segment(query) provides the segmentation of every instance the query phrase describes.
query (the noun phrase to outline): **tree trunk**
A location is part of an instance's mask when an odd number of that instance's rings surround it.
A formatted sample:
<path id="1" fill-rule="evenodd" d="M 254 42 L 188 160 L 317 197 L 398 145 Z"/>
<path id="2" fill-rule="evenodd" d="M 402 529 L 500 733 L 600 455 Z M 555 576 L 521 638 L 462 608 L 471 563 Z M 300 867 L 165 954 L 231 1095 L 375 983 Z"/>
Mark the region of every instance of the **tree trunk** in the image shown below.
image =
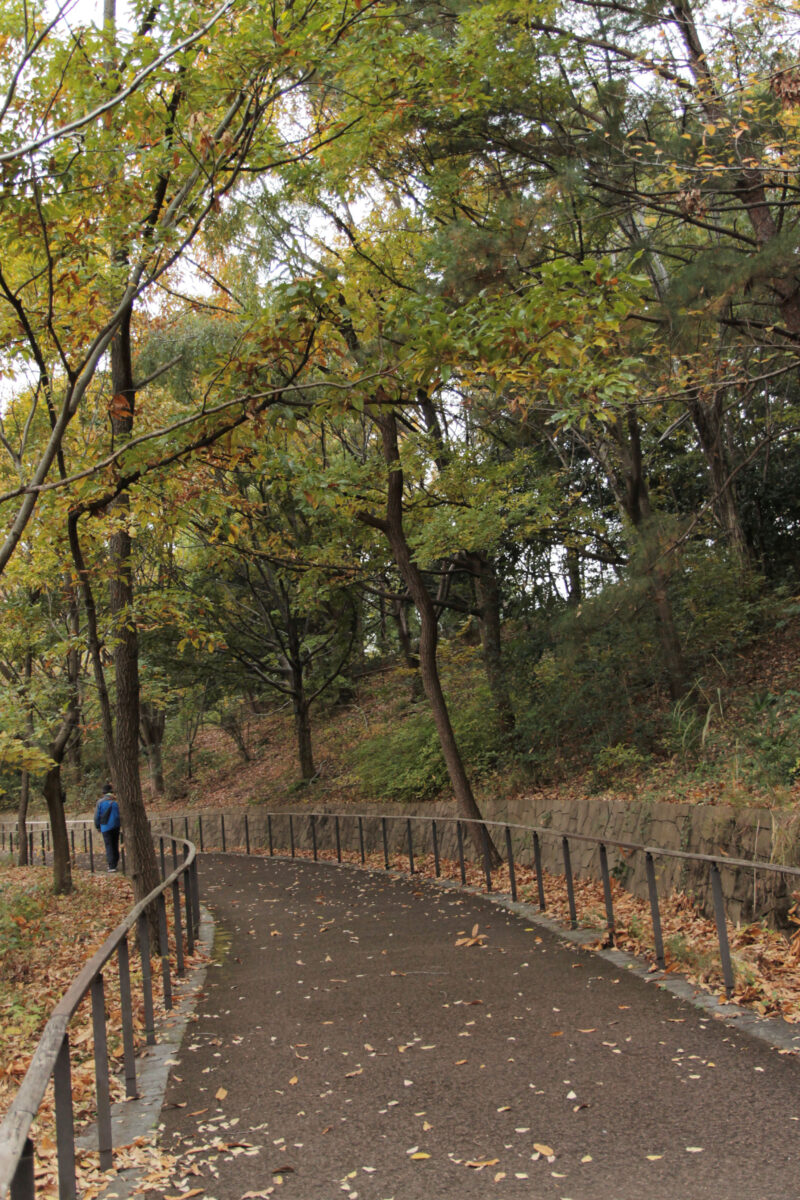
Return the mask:
<path id="1" fill-rule="evenodd" d="M 485 670 L 503 734 L 508 737 L 515 731 L 515 716 L 507 684 L 503 661 L 501 635 L 501 593 L 494 564 L 484 552 L 474 552 L 467 555 L 466 559 L 474 574 L 476 595 L 479 611 L 479 627 Z"/>
<path id="2" fill-rule="evenodd" d="M 30 773 L 24 769 L 21 774 L 21 782 L 17 816 L 18 843 L 17 854 L 17 865 L 23 867 L 28 865 L 28 844 L 26 820 L 30 794 Z"/>
<path id="3" fill-rule="evenodd" d="M 312 736 L 308 705 L 293 698 L 294 722 L 301 776 L 303 782 L 308 782 L 314 778 L 316 771 L 313 755 Z"/>
<path id="4" fill-rule="evenodd" d="M 580 606 L 582 599 L 582 584 L 579 555 L 576 547 L 568 546 L 566 550 L 566 563 L 569 586 L 569 590 L 567 598 L 567 605 L 574 610 Z"/>
<path id="5" fill-rule="evenodd" d="M 64 808 L 64 797 L 61 779 L 61 762 L 57 762 L 48 772 L 44 781 L 44 793 L 47 805 L 51 831 L 53 854 L 53 882 L 54 892 L 58 895 L 70 894 L 73 888 L 72 881 L 70 852 Z"/>
<path id="6" fill-rule="evenodd" d="M 140 737 L 148 757 L 148 762 L 152 792 L 156 796 L 163 795 L 165 788 L 163 770 L 162 748 L 165 723 L 165 711 L 145 702 L 140 705 Z"/>
<path id="7" fill-rule="evenodd" d="M 27 830 L 26 822 L 30 795 L 30 773 L 24 769 L 21 776 L 21 784 L 17 818 L 18 832 L 18 866 L 29 866 Z M 29 692 L 32 673 L 32 653 L 29 648 L 26 652 L 24 667 L 25 695 L 27 711 L 27 743 L 32 743 L 34 735 L 34 721 Z"/>
<path id="8" fill-rule="evenodd" d="M 454 733 L 438 672 L 437 656 L 438 624 L 434 606 L 419 569 L 413 561 L 403 527 L 402 493 L 403 489 L 403 475 L 399 460 L 396 418 L 390 413 L 374 418 L 382 436 L 384 457 L 388 468 L 388 486 L 386 519 L 364 518 L 384 531 L 389 541 L 397 566 L 415 605 L 420 619 L 419 661 L 423 686 L 430 705 L 460 815 L 467 821 L 471 839 L 480 857 L 484 851 L 483 836 L 478 824 L 483 820 L 471 787 Z M 492 865 L 497 866 L 502 860 L 487 830 L 488 851 Z"/>
<path id="9" fill-rule="evenodd" d="M 640 434 L 637 417 L 631 408 L 627 416 L 627 432 L 618 419 L 612 429 L 621 453 L 624 489 L 620 494 L 625 512 L 638 535 L 644 556 L 644 571 L 649 580 L 657 627 L 671 698 L 676 701 L 685 695 L 687 674 L 681 644 L 674 621 L 672 606 L 668 590 L 668 573 L 661 564 L 664 554 L 664 548 L 659 539 L 655 538 L 647 484 L 644 473 Z"/>
<path id="10" fill-rule="evenodd" d="M 407 669 L 412 672 L 411 679 L 411 702 L 416 703 L 422 693 L 422 682 L 420 674 L 420 663 L 418 655 L 413 650 L 408 621 L 408 617 L 405 600 L 395 599 L 392 604 L 392 615 L 395 621 L 402 654 Z"/>
<path id="11" fill-rule="evenodd" d="M 711 402 L 706 402 L 699 397 L 692 397 L 689 402 L 689 408 L 710 475 L 713 511 L 727 539 L 730 549 L 741 566 L 746 566 L 749 559 L 747 542 L 740 522 L 734 487 L 730 479 L 731 471 L 724 444 L 723 433 L 724 416 L 721 395 L 715 392 Z"/>
<path id="12" fill-rule="evenodd" d="M 68 709 L 58 733 L 48 747 L 48 753 L 54 764 L 45 776 L 44 793 L 47 805 L 51 832 L 53 852 L 53 874 L 54 890 L 56 894 L 70 894 L 72 889 L 71 861 L 64 806 L 64 795 L 61 780 L 61 768 L 67 745 L 78 719 L 77 705 L 73 702 Z"/>
<path id="13" fill-rule="evenodd" d="M 116 720 L 115 729 L 116 775 L 114 780 L 128 852 L 135 900 L 139 901 L 158 885 L 160 877 L 142 795 L 139 767 L 139 693 L 138 638 L 134 607 L 129 524 L 130 503 L 128 493 L 122 492 L 109 508 L 116 526 L 109 540 L 110 572 L 109 597 L 114 633 L 113 656 L 116 680 Z M 131 312 L 129 309 L 111 344 L 111 372 L 112 388 L 111 423 L 115 444 L 130 437 L 133 427 L 135 400 L 131 344 Z"/>

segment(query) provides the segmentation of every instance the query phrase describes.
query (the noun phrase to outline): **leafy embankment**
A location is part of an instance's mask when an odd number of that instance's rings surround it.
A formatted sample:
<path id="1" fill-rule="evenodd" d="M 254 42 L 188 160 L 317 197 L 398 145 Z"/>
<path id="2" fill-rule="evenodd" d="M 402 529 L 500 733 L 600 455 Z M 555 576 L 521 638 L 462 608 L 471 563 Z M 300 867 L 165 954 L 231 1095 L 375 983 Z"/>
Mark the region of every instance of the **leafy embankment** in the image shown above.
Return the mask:
<path id="1" fill-rule="evenodd" d="M 760 632 L 704 664 L 688 696 L 674 705 L 657 686 L 633 686 L 631 661 L 622 648 L 606 662 L 597 647 L 563 645 L 540 656 L 527 675 L 514 654 L 509 654 L 518 732 L 505 742 L 497 728 L 477 646 L 455 639 L 441 646 L 442 669 L 454 723 L 479 799 L 537 792 L 561 799 L 591 795 L 612 799 L 791 807 L 800 800 L 800 623 L 793 618 L 766 621 Z M 187 775 L 181 738 L 173 736 L 166 750 L 168 794 L 150 801 L 152 808 L 222 808 L 254 803 L 334 803 L 339 805 L 444 799 L 451 793 L 428 706 L 413 693 L 413 676 L 401 666 L 388 665 L 364 678 L 314 713 L 314 737 L 318 774 L 312 784 L 298 785 L 292 716 L 283 708 L 258 715 L 243 705 L 237 728 L 248 760 L 223 728 L 208 722 L 197 735 L 191 779 Z"/>

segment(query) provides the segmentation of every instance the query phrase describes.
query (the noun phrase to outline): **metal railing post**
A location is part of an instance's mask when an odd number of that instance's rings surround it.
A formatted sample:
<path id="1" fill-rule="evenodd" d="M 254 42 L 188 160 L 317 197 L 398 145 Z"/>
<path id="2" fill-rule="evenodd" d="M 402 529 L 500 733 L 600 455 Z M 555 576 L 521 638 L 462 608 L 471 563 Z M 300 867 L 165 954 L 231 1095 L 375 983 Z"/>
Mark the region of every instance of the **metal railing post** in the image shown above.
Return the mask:
<path id="1" fill-rule="evenodd" d="M 160 864 L 161 866 L 161 874 L 162 882 L 166 877 L 166 865 L 165 860 L 164 837 L 159 835 Z"/>
<path id="2" fill-rule="evenodd" d="M 414 874 L 413 838 L 412 823 L 410 817 L 407 820 L 407 843 L 408 847 L 409 869 L 410 874 Z"/>
<path id="3" fill-rule="evenodd" d="M 222 851 L 226 853 L 226 840 L 225 821 L 225 817 L 224 813 L 220 813 L 220 825 L 221 835 Z"/>
<path id="4" fill-rule="evenodd" d="M 489 846 L 489 835 L 485 823 L 481 821 L 480 825 L 483 856 L 484 871 L 487 892 L 492 892 L 491 864 L 491 860 Z"/>
<path id="5" fill-rule="evenodd" d="M 95 869 L 94 862 L 94 848 L 93 844 L 94 830 L 90 828 L 89 833 L 89 850 L 90 868 L 90 872 L 94 873 Z"/>
<path id="6" fill-rule="evenodd" d="M 77 1200 L 75 1165 L 74 1124 L 69 1044 L 68 1034 L 65 1033 L 56 1060 L 53 1073 L 56 1124 L 59 1200 Z"/>
<path id="7" fill-rule="evenodd" d="M 440 877 L 441 873 L 439 849 L 437 827 L 436 820 L 432 819 L 432 842 L 434 861 L 435 877 Z"/>
<path id="8" fill-rule="evenodd" d="M 273 833 L 272 822 L 272 814 L 267 814 L 268 845 L 270 858 L 274 855 Z"/>
<path id="9" fill-rule="evenodd" d="M 202 853 L 204 848 L 203 835 L 203 831 L 202 814 L 198 814 L 198 830 L 199 848 Z"/>
<path id="10" fill-rule="evenodd" d="M 295 846 L 294 831 L 293 818 L 292 814 L 289 814 L 290 849 L 291 858 L 295 858 Z"/>
<path id="11" fill-rule="evenodd" d="M 513 850 L 512 839 L 510 827 L 506 824 L 505 831 L 505 836 L 511 895 L 513 903 L 517 901 L 517 891 Z"/>
<path id="12" fill-rule="evenodd" d="M 612 890 L 606 849 L 605 844 L 601 843 L 599 849 L 602 881 L 603 885 L 608 934 L 613 943 L 615 934 L 615 922 L 613 908 Z"/>
<path id="13" fill-rule="evenodd" d="M 456 820 L 456 824 L 457 842 L 461 881 L 462 885 L 466 885 L 466 873 L 464 853 L 464 843 L 462 826 L 460 820 Z"/>
<path id="14" fill-rule="evenodd" d="M 191 868 L 188 868 L 184 873 L 184 886 L 187 954 L 193 955 L 195 939 L 194 934 L 194 909 L 192 881 L 190 876 Z"/>
<path id="15" fill-rule="evenodd" d="M 23 1153 L 16 1168 L 10 1189 L 10 1200 L 35 1200 L 34 1148 L 32 1140 L 29 1136 L 25 1142 Z"/>
<path id="16" fill-rule="evenodd" d="M 366 860 L 364 838 L 363 819 L 360 815 L 358 818 L 358 823 L 359 843 L 361 864 L 364 865 Z"/>
<path id="17" fill-rule="evenodd" d="M 249 856 L 251 852 L 250 841 L 248 815 L 245 811 L 244 818 L 245 837 L 246 853 Z"/>
<path id="18" fill-rule="evenodd" d="M 711 873 L 712 891 L 721 960 L 726 995 L 729 1000 L 733 994 L 735 984 L 727 929 L 721 879 L 718 864 L 714 861 L 711 865 Z"/>
<path id="19" fill-rule="evenodd" d="M 572 929 L 577 928 L 577 916 L 574 893 L 574 883 L 572 874 L 570 850 L 568 836 L 562 836 L 562 850 L 570 916 L 570 925 Z"/>
<path id="20" fill-rule="evenodd" d="M 194 929 L 199 931 L 200 923 L 200 909 L 199 878 L 197 860 L 195 856 L 191 868 L 192 907 L 194 920 Z"/>
<path id="21" fill-rule="evenodd" d="M 335 843 L 337 862 L 342 863 L 341 841 L 340 819 L 337 814 L 334 821 Z"/>
<path id="22" fill-rule="evenodd" d="M 538 900 L 540 911 L 544 912 L 546 908 L 542 863 L 541 844 L 538 833 L 534 831 L 533 836 L 534 860 L 537 885 Z"/>
<path id="23" fill-rule="evenodd" d="M 150 940 L 147 913 L 141 913 L 137 921 L 137 928 L 142 976 L 146 1044 L 152 1045 L 156 1043 L 154 1023 L 154 1015 L 150 952 Z"/>
<path id="24" fill-rule="evenodd" d="M 177 974 L 182 977 L 185 973 L 185 967 L 183 947 L 183 935 L 181 913 L 181 899 L 179 882 L 177 879 L 172 882 L 173 922 L 176 951 L 176 960 Z"/>
<path id="25" fill-rule="evenodd" d="M 130 977 L 129 947 L 126 936 L 120 943 L 118 949 L 118 963 L 123 1044 L 123 1054 L 126 1090 L 126 1098 L 131 1099 L 137 1096 L 134 1029 Z"/>
<path id="26" fill-rule="evenodd" d="M 91 986 L 92 1019 L 94 1047 L 98 1146 L 100 1166 L 101 1170 L 108 1170 L 112 1165 L 112 1133 L 106 1023 L 104 985 L 102 972 L 97 974 Z"/>
<path id="27" fill-rule="evenodd" d="M 657 966 L 663 970 L 665 966 L 665 958 L 657 889 L 653 857 L 650 852 L 646 852 L 645 861 L 652 922 L 653 926 L 654 942 Z"/>
<path id="28" fill-rule="evenodd" d="M 317 838 L 316 827 L 316 816 L 313 814 L 310 815 L 310 824 L 312 843 L 312 847 L 313 861 L 317 862 L 318 858 Z"/>
<path id="29" fill-rule="evenodd" d="M 164 1006 L 166 1010 L 170 1010 L 173 1006 L 171 982 L 166 904 L 163 890 L 158 895 L 157 904 L 159 939 L 159 950 L 161 961 Z"/>
<path id="30" fill-rule="evenodd" d="M 381 818 L 381 827 L 384 862 L 384 869 L 388 871 L 390 866 L 389 855 L 388 840 L 387 820 L 385 816 Z"/>

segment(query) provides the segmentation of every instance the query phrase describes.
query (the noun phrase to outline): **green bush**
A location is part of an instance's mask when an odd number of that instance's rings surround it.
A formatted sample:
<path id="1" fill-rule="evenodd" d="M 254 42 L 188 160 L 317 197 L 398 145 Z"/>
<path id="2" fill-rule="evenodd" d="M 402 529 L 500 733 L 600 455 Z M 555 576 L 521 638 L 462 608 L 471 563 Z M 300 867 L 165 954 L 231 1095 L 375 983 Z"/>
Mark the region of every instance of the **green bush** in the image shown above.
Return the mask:
<path id="1" fill-rule="evenodd" d="M 433 719 L 429 712 L 418 711 L 398 722 L 396 727 L 361 742 L 354 751 L 354 773 L 363 792 L 371 799 L 383 799 L 408 802 L 432 799 L 448 784 L 448 775 Z M 501 736 L 486 687 L 479 684 L 473 689 L 469 700 L 450 704 L 450 712 L 456 738 L 468 772 L 476 777 L 487 773 L 496 765 L 501 745 Z"/>

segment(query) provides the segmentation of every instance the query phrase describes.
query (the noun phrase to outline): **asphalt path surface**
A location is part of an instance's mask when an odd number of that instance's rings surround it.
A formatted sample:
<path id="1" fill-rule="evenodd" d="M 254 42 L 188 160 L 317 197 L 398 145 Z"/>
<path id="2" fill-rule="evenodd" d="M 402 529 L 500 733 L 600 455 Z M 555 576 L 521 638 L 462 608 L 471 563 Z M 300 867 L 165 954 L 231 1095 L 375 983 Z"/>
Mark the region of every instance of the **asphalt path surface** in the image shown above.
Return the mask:
<path id="1" fill-rule="evenodd" d="M 469 1200 L 476 1198 L 606 1200 L 792 1200 L 800 1195 L 800 1063 L 698 1009 L 477 896 L 416 880 L 300 861 L 209 855 L 200 858 L 201 895 L 217 921 L 216 960 L 172 1073 L 162 1114 L 164 1147 L 178 1152 L 203 1145 L 188 1185 L 220 1200 L 273 1196 L 294 1200 Z"/>

